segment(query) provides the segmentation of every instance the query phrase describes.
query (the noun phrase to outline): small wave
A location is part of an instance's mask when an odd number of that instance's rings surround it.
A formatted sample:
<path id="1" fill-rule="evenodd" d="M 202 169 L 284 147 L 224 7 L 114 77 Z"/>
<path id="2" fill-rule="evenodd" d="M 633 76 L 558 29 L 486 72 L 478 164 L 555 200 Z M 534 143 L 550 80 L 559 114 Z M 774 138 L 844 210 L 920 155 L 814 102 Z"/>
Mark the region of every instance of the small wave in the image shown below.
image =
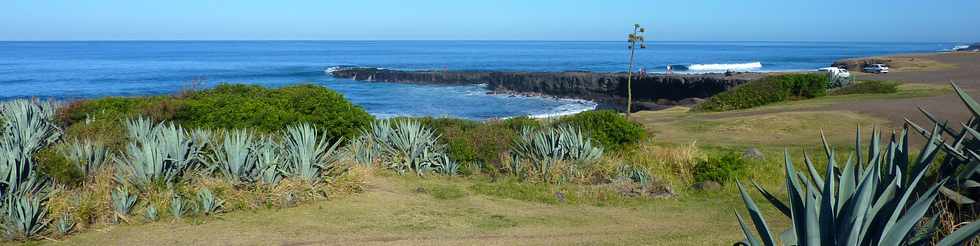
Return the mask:
<path id="1" fill-rule="evenodd" d="M 721 64 L 693 64 L 685 66 L 681 65 L 676 65 L 671 68 L 680 71 L 748 71 L 760 69 L 764 66 L 761 62 L 751 62 L 749 63 L 743 63 Z"/>

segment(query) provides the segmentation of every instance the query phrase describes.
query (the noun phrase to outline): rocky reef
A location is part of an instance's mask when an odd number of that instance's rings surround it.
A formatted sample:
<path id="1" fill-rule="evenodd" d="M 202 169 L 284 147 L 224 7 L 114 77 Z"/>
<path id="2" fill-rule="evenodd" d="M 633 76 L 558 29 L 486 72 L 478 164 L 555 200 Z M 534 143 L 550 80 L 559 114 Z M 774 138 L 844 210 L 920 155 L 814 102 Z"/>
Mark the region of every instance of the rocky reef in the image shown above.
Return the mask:
<path id="1" fill-rule="evenodd" d="M 351 79 L 362 81 L 439 84 L 485 84 L 492 93 L 501 93 L 531 95 L 542 95 L 567 98 L 585 99 L 617 104 L 625 101 L 627 78 L 626 73 L 564 72 L 512 72 L 490 71 L 409 71 L 372 68 L 342 68 L 329 71 L 334 77 Z M 634 101 L 686 101 L 692 101 L 691 98 L 706 98 L 748 81 L 762 77 L 762 74 L 747 73 L 743 74 L 657 75 L 634 76 L 633 85 Z"/>

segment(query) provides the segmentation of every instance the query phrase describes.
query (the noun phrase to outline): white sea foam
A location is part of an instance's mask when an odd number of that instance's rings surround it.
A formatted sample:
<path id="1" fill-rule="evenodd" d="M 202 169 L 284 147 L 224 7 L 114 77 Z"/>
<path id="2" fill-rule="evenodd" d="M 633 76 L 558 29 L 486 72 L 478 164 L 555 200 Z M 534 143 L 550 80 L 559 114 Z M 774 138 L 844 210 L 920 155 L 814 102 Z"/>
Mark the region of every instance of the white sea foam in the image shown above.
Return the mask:
<path id="1" fill-rule="evenodd" d="M 689 71 L 749 71 L 754 70 L 761 69 L 763 66 L 761 62 L 752 62 L 748 63 L 721 64 L 692 64 L 687 67 Z"/>
<path id="2" fill-rule="evenodd" d="M 587 100 L 569 99 L 558 99 L 567 103 L 556 107 L 549 111 L 545 113 L 543 113 L 528 115 L 528 117 L 535 118 L 551 118 L 564 116 L 568 115 L 572 115 L 583 112 L 597 109 L 598 104 L 592 101 Z"/>

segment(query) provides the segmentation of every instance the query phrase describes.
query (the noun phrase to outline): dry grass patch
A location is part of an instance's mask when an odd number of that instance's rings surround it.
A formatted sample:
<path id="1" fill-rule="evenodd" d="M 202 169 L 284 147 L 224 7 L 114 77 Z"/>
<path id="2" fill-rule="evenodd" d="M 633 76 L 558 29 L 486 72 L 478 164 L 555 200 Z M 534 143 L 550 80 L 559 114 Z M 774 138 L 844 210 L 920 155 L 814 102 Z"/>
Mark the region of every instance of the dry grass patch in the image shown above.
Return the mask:
<path id="1" fill-rule="evenodd" d="M 821 136 L 819 131 L 823 130 L 831 143 L 844 144 L 853 142 L 855 127 L 862 126 L 869 129 L 872 125 L 887 127 L 889 123 L 885 120 L 845 111 L 805 111 L 803 112 L 787 112 L 752 114 L 744 116 L 723 116 L 715 114 L 678 114 L 674 112 L 659 113 L 655 112 L 637 114 L 639 119 L 645 123 L 654 133 L 654 137 L 658 142 L 674 144 L 684 144 L 695 142 L 709 143 L 714 146 L 783 146 L 788 147 L 809 144 L 817 144 Z"/>

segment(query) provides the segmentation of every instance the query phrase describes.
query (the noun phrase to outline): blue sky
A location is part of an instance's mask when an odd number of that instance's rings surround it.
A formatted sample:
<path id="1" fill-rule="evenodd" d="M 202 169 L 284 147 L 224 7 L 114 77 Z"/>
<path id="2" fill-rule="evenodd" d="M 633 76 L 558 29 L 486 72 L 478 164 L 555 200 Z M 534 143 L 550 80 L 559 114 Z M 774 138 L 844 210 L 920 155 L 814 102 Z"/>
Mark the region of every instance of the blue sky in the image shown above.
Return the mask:
<path id="1" fill-rule="evenodd" d="M 279 39 L 328 40 L 621 40 L 634 22 L 647 26 L 650 31 L 648 39 L 660 40 L 716 41 L 980 41 L 980 0 L 938 0 L 926 1 L 896 0 L 830 0 L 826 1 L 794 0 L 645 0 L 583 0 L 569 1 L 547 0 L 350 0 L 339 1 L 321 0 L 185 0 L 153 1 L 119 0 L 3 0 L 0 6 L 0 40 L 256 40 Z"/>

